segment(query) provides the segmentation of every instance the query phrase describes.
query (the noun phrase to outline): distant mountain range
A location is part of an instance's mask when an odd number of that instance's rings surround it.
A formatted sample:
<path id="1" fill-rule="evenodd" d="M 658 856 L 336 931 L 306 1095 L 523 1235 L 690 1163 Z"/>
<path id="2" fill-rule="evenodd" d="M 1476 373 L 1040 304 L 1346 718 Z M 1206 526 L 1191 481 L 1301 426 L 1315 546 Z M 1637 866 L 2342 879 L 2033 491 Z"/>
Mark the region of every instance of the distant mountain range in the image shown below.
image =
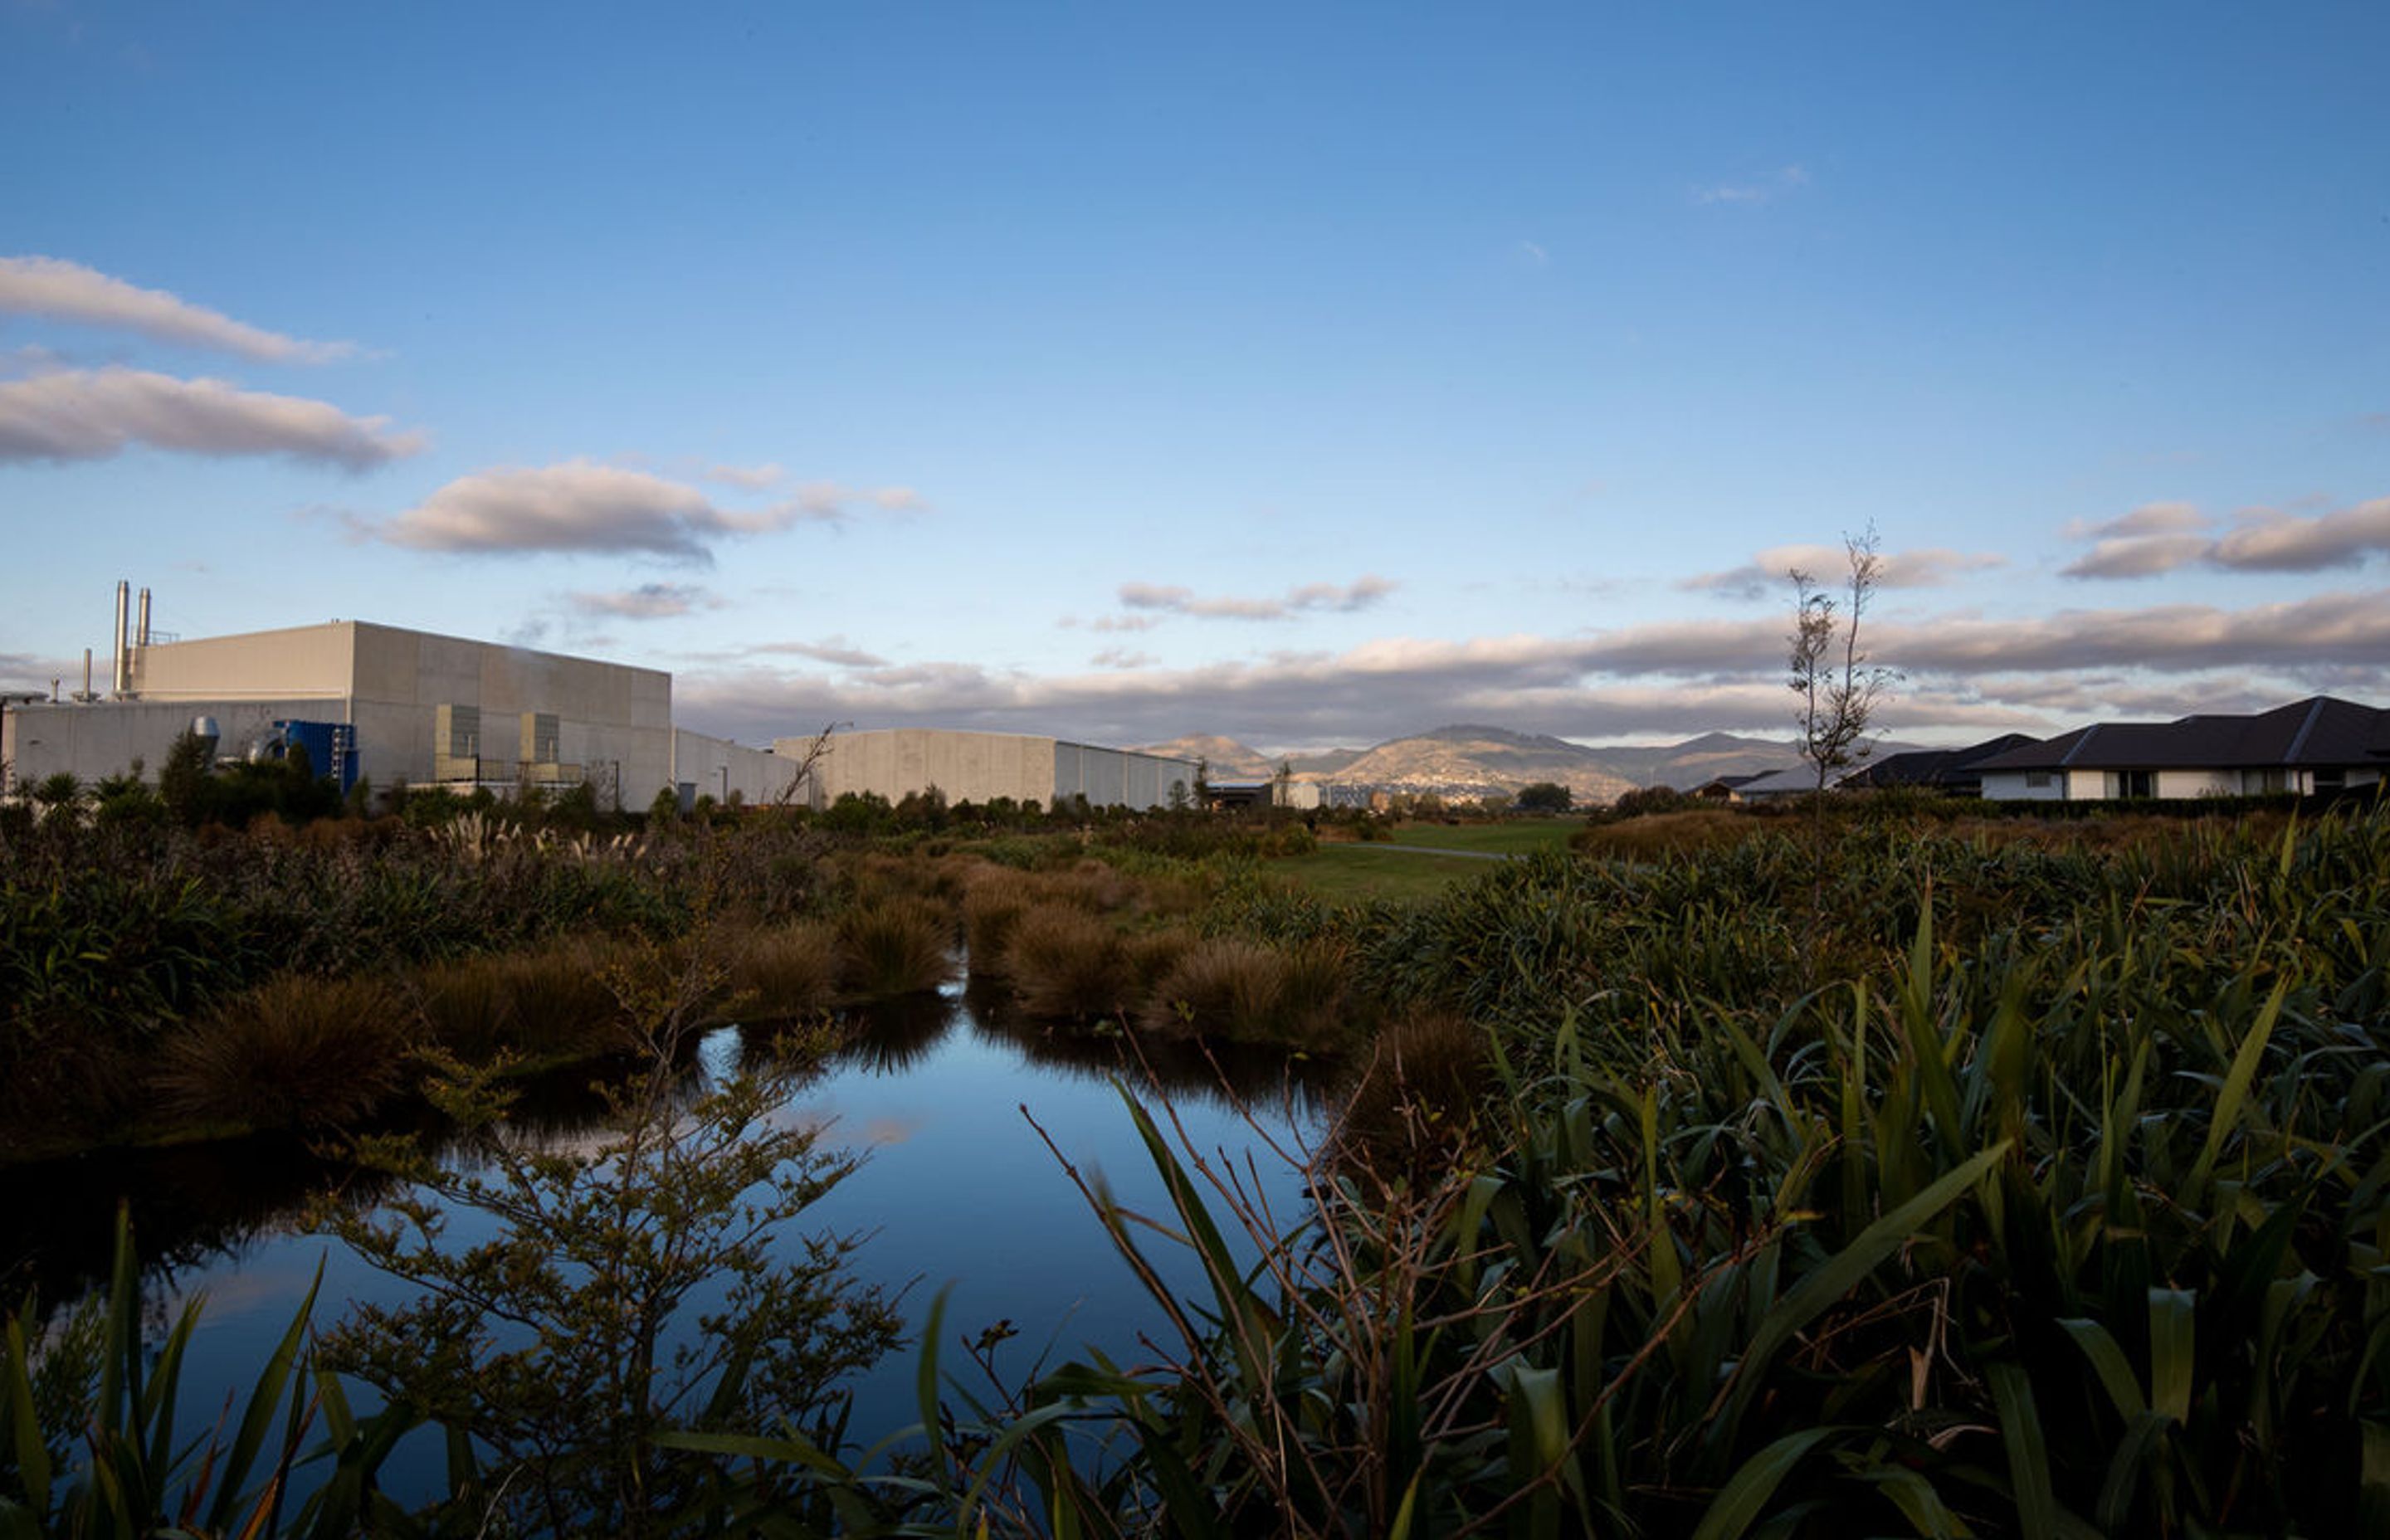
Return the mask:
<path id="1" fill-rule="evenodd" d="M 1714 733 L 1667 746 L 1586 746 L 1546 736 L 1522 734 L 1485 725 L 1447 725 L 1361 750 L 1341 749 L 1290 757 L 1295 777 L 1455 797 L 1482 797 L 1544 781 L 1568 786 L 1581 803 L 1606 802 L 1631 789 L 1656 784 L 1689 789 L 1721 775 L 1751 775 L 1799 764 L 1792 743 Z M 1260 780 L 1277 774 L 1279 764 L 1237 740 L 1218 736 L 1191 736 L 1144 748 L 1144 752 L 1206 761 L 1214 780 Z M 1901 745 L 1884 743 L 1877 752 L 1897 751 Z"/>

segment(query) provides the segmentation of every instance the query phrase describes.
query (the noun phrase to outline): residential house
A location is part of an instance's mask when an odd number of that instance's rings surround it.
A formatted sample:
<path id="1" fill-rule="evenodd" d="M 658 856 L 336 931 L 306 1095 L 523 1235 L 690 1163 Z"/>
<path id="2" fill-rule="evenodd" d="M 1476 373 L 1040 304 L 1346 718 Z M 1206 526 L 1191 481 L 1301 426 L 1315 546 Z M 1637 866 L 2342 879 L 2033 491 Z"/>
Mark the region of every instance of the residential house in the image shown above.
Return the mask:
<path id="1" fill-rule="evenodd" d="M 2252 715 L 2201 714 L 2162 724 L 2099 724 L 1984 759 L 1973 765 L 1986 800 L 2069 801 L 2319 793 L 2380 783 L 2390 771 L 2390 712 L 2323 696 Z"/>
<path id="2" fill-rule="evenodd" d="M 2024 734 L 2012 733 L 1964 748 L 1902 751 L 1866 764 L 1844 783 L 1847 787 L 1880 789 L 1896 787 L 1916 787 L 1955 796 L 1979 796 L 1982 789 L 1980 764 L 1995 756 L 2034 745 L 2039 741 Z"/>

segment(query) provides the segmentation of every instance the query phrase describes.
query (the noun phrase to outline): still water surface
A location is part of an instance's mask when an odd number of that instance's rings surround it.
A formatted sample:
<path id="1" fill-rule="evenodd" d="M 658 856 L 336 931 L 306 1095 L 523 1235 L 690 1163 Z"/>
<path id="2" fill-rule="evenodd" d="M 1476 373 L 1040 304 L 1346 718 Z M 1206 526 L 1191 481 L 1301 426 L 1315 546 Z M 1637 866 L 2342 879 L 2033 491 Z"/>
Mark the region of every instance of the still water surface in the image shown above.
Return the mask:
<path id="1" fill-rule="evenodd" d="M 966 1368 L 956 1342 L 1004 1319 L 1020 1331 L 1001 1363 L 1009 1376 L 1025 1375 L 1042 1352 L 1056 1365 L 1094 1344 L 1122 1362 L 1145 1362 L 1137 1337 L 1163 1325 L 1029 1119 L 1086 1174 L 1100 1174 L 1130 1207 L 1163 1213 L 1163 1189 L 1120 1097 L 1125 1082 L 1151 1105 L 1166 1094 L 1196 1150 L 1253 1168 L 1274 1212 L 1291 1224 L 1303 1213 L 1301 1174 L 1272 1152 L 1316 1140 L 1322 1065 L 1269 1055 L 1213 1061 L 1184 1050 L 1148 1066 L 1126 1066 L 1118 1040 L 1059 1037 L 1006 1024 L 977 995 L 958 991 L 857 1020 L 853 1044 L 793 1097 L 787 1114 L 822 1124 L 826 1143 L 867 1151 L 863 1168 L 790 1226 L 790 1233 L 867 1232 L 857 1274 L 905 1294 L 904 1314 L 918 1325 L 937 1290 L 951 1284 L 943 1359 L 951 1373 Z M 23 1177 L 0 1226 L 0 1265 L 37 1257 L 53 1300 L 104 1267 L 106 1218 L 121 1196 L 133 1202 L 156 1320 L 191 1293 L 204 1292 L 206 1308 L 186 1369 L 186 1414 L 202 1426 L 249 1386 L 321 1265 L 318 1321 L 335 1319 L 351 1301 L 395 1302 L 405 1287 L 366 1267 L 337 1242 L 302 1231 L 297 1206 L 331 1171 L 297 1144 L 262 1144 L 66 1164 Z M 894 1354 L 857 1384 L 854 1432 L 865 1444 L 916 1419 L 912 1351 Z M 527 1112 L 559 1136 L 570 1138 L 593 1110 L 577 1088 L 585 1073 L 527 1097 Z M 707 1039 L 693 1072 L 722 1072 L 762 1044 L 732 1027 Z M 394 1492 L 428 1492 L 438 1478 L 428 1450 L 392 1472 Z M 1184 1293 L 1201 1289 L 1200 1270 L 1165 1246 L 1158 1248 Z M 477 1221 L 463 1215 L 450 1232 L 461 1244 L 478 1238 Z"/>

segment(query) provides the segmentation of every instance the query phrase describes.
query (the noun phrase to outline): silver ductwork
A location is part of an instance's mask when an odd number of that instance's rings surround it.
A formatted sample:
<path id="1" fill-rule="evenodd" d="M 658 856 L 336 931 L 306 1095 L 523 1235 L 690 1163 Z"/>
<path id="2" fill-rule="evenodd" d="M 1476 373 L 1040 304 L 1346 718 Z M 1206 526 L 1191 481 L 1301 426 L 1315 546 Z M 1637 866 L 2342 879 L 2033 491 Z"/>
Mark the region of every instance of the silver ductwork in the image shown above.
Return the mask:
<path id="1" fill-rule="evenodd" d="M 130 585 L 128 581 L 121 579 L 116 586 L 111 682 L 111 695 L 122 696 L 129 689 L 128 634 L 129 630 Z"/>

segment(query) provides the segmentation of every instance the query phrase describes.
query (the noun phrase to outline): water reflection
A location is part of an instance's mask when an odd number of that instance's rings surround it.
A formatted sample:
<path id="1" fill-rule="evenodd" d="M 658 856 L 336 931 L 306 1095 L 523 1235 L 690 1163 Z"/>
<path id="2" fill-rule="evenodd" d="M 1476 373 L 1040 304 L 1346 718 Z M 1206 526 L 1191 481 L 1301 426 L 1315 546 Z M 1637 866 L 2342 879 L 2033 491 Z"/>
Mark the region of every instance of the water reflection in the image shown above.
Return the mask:
<path id="1" fill-rule="evenodd" d="M 1001 1320 L 1019 1329 L 1000 1366 L 1009 1378 L 1099 1350 L 1119 1363 L 1144 1361 L 1144 1341 L 1167 1334 L 1167 1319 L 1123 1264 L 1060 1162 L 1104 1184 L 1128 1208 L 1162 1214 L 1170 1200 L 1111 1083 L 1122 1082 L 1150 1104 L 1166 1093 L 1189 1149 L 1236 1170 L 1268 1213 L 1292 1224 L 1304 1213 L 1304 1183 L 1275 1152 L 1303 1148 L 1334 1066 L 1263 1052 L 1204 1053 L 1187 1045 L 1064 1033 L 1007 1019 L 983 994 L 957 991 L 839 1020 L 837 1051 L 808 1078 L 794 1079 L 777 1119 L 817 1126 L 828 1144 L 863 1151 L 862 1166 L 787 1227 L 774 1244 L 793 1251 L 825 1233 L 868 1237 L 853 1261 L 858 1279 L 900 1294 L 917 1318 L 934 1292 L 948 1290 L 946 1363 L 961 1363 L 960 1342 Z M 115 1203 L 129 1200 L 145 1258 L 146 1315 L 160 1328 L 174 1299 L 204 1288 L 209 1300 L 184 1373 L 181 1396 L 195 1425 L 217 1414 L 228 1392 L 244 1392 L 321 1268 L 318 1322 L 333 1321 L 357 1303 L 399 1304 L 412 1289 L 302 1226 L 312 1195 L 334 1188 L 367 1204 L 389 1189 L 306 1141 L 289 1136 L 105 1156 L 9 1171 L 0 1214 L 0 1285 L 13 1298 L 32 1280 L 53 1307 L 104 1281 Z M 629 1065 L 574 1067 L 520 1084 L 514 1132 L 553 1146 L 591 1140 L 607 1104 L 593 1086 Z M 864 1447 L 917 1418 L 917 1356 L 895 1353 L 854 1382 L 851 1435 Z M 691 1046 L 676 1090 L 687 1096 L 738 1067 L 785 1073 L 793 1062 L 775 1049 L 782 1032 L 761 1025 L 720 1030 Z M 440 1490 L 440 1441 L 421 1436 L 403 1444 L 383 1478 L 403 1503 Z M 1152 1257 L 1169 1288 L 1196 1296 L 1205 1286 L 1195 1258 L 1157 1241 Z M 456 1213 L 450 1239 L 467 1245 L 489 1235 L 488 1216 Z M 456 1161 L 472 1155 L 421 1114 L 413 1126 Z M 1230 1224 L 1228 1240 L 1249 1263 L 1253 1240 Z"/>
<path id="2" fill-rule="evenodd" d="M 1012 1015 L 996 993 L 976 985 L 844 1014 L 833 1023 L 837 1046 L 826 1063 L 803 1067 L 781 1048 L 787 1024 L 747 1024 L 689 1046 L 675 1091 L 687 1097 L 732 1068 L 791 1076 L 789 1115 L 823 1125 L 834 1142 L 880 1149 L 919 1141 L 925 1149 L 861 1174 L 835 1217 L 878 1230 L 907 1213 L 922 1223 L 886 1277 L 1001 1277 L 1006 1262 L 984 1255 L 981 1226 L 993 1214 L 1008 1227 L 985 1238 L 1014 1244 L 1023 1230 L 1072 1226 L 1100 1251 L 1100 1236 L 1020 1114 L 1026 1108 L 1075 1142 L 1074 1160 L 1094 1152 L 1132 1169 L 1146 1161 L 1110 1083 L 1204 1112 L 1214 1138 L 1245 1143 L 1251 1117 L 1299 1146 L 1340 1072 L 1334 1061 L 1258 1047 L 1144 1038 L 1124 1031 L 1059 1030 Z M 327 1191 L 368 1206 L 389 1192 L 389 1180 L 342 1159 L 331 1143 L 284 1134 L 157 1149 L 119 1150 L 9 1169 L 0 1210 L 0 1297 L 15 1300 L 30 1287 L 54 1306 L 105 1283 L 117 1205 L 128 1205 L 151 1290 L 166 1295 L 222 1287 L 265 1251 L 325 1245 L 304 1232 L 310 1207 Z M 515 1082 L 508 1136 L 549 1148 L 586 1142 L 604 1130 L 608 1106 L 600 1084 L 638 1072 L 636 1059 L 570 1067 Z M 476 1153 L 427 1107 L 417 1107 L 382 1126 L 417 1134 L 442 1161 L 470 1164 Z M 1015 1172 L 1010 1186 L 975 1200 L 969 1214 L 949 1213 L 951 1197 L 999 1167 Z"/>

